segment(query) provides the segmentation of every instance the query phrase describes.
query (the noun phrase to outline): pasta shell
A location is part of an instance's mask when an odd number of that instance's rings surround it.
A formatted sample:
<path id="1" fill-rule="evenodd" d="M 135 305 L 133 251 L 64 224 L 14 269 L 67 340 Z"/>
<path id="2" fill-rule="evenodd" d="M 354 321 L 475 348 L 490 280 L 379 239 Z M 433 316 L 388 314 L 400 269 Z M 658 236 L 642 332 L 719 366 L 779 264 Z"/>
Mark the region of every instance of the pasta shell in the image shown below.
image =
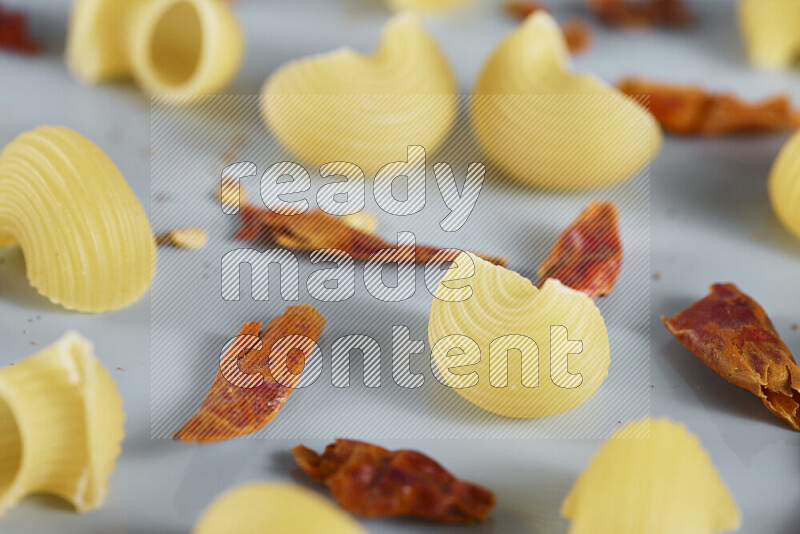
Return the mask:
<path id="1" fill-rule="evenodd" d="M 389 5 L 393 10 L 400 11 L 411 11 L 423 13 L 443 12 L 451 10 L 475 3 L 475 0 L 389 0 Z"/>
<path id="2" fill-rule="evenodd" d="M 294 61 L 283 66 L 268 79 L 262 91 L 262 110 L 265 121 L 272 134 L 293 154 L 315 167 L 328 162 L 346 161 L 358 165 L 369 176 L 385 164 L 406 159 L 408 145 L 422 145 L 430 154 L 441 144 L 453 126 L 457 111 L 456 83 L 445 58 L 437 43 L 411 15 L 397 15 L 385 25 L 378 50 L 369 56 L 363 56 L 350 49 L 341 49 L 325 54 Z"/>
<path id="3" fill-rule="evenodd" d="M 601 532 L 620 534 L 709 534 L 737 529 L 741 521 L 740 513 L 732 497 L 699 440 L 683 426 L 666 419 L 646 419 L 628 424 L 605 443 L 586 469 L 581 474 L 563 503 L 561 513 L 572 522 L 568 534 L 594 534 Z"/>
<path id="4" fill-rule="evenodd" d="M 471 106 L 471 118 L 476 135 L 488 158 L 511 177 L 525 184 L 552 189 L 579 190 L 615 184 L 633 176 L 650 162 L 660 150 L 662 135 L 659 125 L 639 103 L 593 76 L 573 74 L 569 70 L 569 54 L 561 29 L 551 16 L 544 12 L 536 12 L 499 45 L 483 68 L 476 85 Z"/>
<path id="5" fill-rule="evenodd" d="M 148 288 L 155 268 L 155 242 L 146 216 L 137 199 L 112 161 L 92 142 L 70 129 L 57 127 L 41 127 L 22 134 L 0 153 L 0 247 L 18 244 L 23 252 L 29 281 L 42 295 L 67 308 L 87 312 L 101 312 L 122 308 L 138 300 Z"/>
<path id="6" fill-rule="evenodd" d="M 72 9 L 67 46 L 67 64 L 74 75 L 86 83 L 97 83 L 108 80 L 133 77 L 142 88 L 149 93 L 193 95 L 214 93 L 226 86 L 238 71 L 243 58 L 244 42 L 241 27 L 227 2 L 214 0 L 77 0 Z"/>
<path id="7" fill-rule="evenodd" d="M 70 502 L 79 513 L 101 507 L 107 494 L 108 481 L 121 450 L 121 443 L 124 436 L 122 402 L 114 382 L 92 352 L 92 344 L 77 333 L 70 332 L 48 348 L 16 364 L 0 370 L 0 517 L 28 494 L 45 493 L 56 495 Z"/>
<path id="8" fill-rule="evenodd" d="M 242 534 L 261 534 L 267 532 L 303 534 L 363 534 L 367 533 L 352 517 L 315 492 L 294 484 L 282 483 L 249 483 L 228 491 L 216 499 L 203 514 L 193 530 L 193 534 L 219 534 L 223 532 Z"/>
<path id="9" fill-rule="evenodd" d="M 783 225 L 798 238 L 800 238 L 800 132 L 798 132 L 790 140 L 781 151 L 773 167 L 768 185 L 770 201 L 776 215 Z"/>
<path id="10" fill-rule="evenodd" d="M 548 279 L 539 290 L 528 280 L 514 272 L 492 264 L 469 253 L 462 253 L 447 272 L 436 292 L 431 309 L 428 332 L 434 362 L 448 385 L 473 404 L 498 415 L 519 418 L 541 417 L 561 413 L 579 406 L 595 393 L 607 376 L 610 363 L 610 349 L 605 323 L 595 303 L 584 294 L 566 287 L 554 279 Z M 460 349 L 462 355 L 450 356 L 454 349 Z M 457 375 L 446 370 L 459 367 Z M 514 341 L 506 336 L 517 336 Z"/>
<path id="11" fill-rule="evenodd" d="M 795 0 L 740 0 L 738 10 L 740 30 L 751 62 L 760 67 L 771 69 L 787 69 L 800 60 L 800 4 Z"/>

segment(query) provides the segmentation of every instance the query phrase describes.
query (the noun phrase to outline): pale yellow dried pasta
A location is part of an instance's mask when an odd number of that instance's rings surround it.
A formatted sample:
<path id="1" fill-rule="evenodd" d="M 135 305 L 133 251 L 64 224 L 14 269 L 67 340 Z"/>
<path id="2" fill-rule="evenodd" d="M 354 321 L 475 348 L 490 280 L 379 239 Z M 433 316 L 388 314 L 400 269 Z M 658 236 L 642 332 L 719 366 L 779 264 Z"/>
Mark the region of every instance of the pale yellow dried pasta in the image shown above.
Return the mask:
<path id="1" fill-rule="evenodd" d="M 751 62 L 757 66 L 772 69 L 786 69 L 792 66 L 800 66 L 800 4 L 795 0 L 740 0 L 738 10 L 740 30 Z"/>
<path id="2" fill-rule="evenodd" d="M 366 534 L 365 530 L 348 514 L 317 493 L 294 484 L 284 483 L 262 483 L 245 484 L 228 491 L 216 499 L 203 514 L 195 526 L 192 534 L 218 534 L 226 532 L 241 534 L 261 534 L 267 532 L 301 534 Z"/>
<path id="3" fill-rule="evenodd" d="M 800 131 L 789 140 L 782 150 L 774 164 L 769 181 L 769 197 L 774 211 L 781 223 L 797 237 L 800 238 Z"/>
<path id="4" fill-rule="evenodd" d="M 594 534 L 601 532 L 620 534 L 707 534 L 736 530 L 741 522 L 740 513 L 732 497 L 699 440 L 684 427 L 666 419 L 646 419 L 628 424 L 603 445 L 590 464 L 581 474 L 563 503 L 561 514 L 572 521 L 568 534 Z"/>
<path id="5" fill-rule="evenodd" d="M 346 48 L 288 63 L 275 72 L 266 82 L 262 92 L 262 113 L 270 131 L 291 153 L 315 167 L 330 162 L 344 161 L 358 165 L 369 176 L 385 164 L 406 159 L 408 145 L 422 145 L 430 154 L 441 144 L 454 124 L 457 110 L 456 83 L 447 61 L 438 45 L 413 16 L 397 15 L 385 24 L 379 47 L 372 55 L 364 56 Z"/>
<path id="6" fill-rule="evenodd" d="M 546 188 L 576 190 L 610 185 L 632 177 L 650 162 L 660 149 L 662 138 L 661 128 L 643 106 L 592 75 L 571 73 L 569 69 L 570 57 L 561 29 L 548 13 L 538 12 L 532 15 L 498 46 L 484 66 L 475 87 L 471 108 L 472 123 L 477 137 L 486 154 L 501 170 L 522 183 Z"/>
<path id="7" fill-rule="evenodd" d="M 374 233 L 377 228 L 378 224 L 377 218 L 372 212 L 362 211 L 342 217 L 342 222 L 351 227 L 368 234 Z"/>
<path id="8" fill-rule="evenodd" d="M 121 450 L 121 443 L 124 436 L 122 401 L 115 384 L 106 370 L 92 353 L 92 344 L 77 333 L 69 332 L 53 345 L 16 364 L 0 369 L 0 516 L 26 496 L 38 493 L 54 494 L 70 502 L 79 513 L 99 508 L 104 502 L 108 488 L 108 481 Z"/>
<path id="9" fill-rule="evenodd" d="M 198 95 L 215 93 L 227 85 L 236 74 L 242 62 L 244 47 L 242 30 L 228 3 L 218 0 L 76 0 L 72 9 L 67 46 L 67 63 L 74 76 L 87 83 L 96 83 L 108 80 L 132 78 L 147 92 L 158 94 Z"/>
<path id="10" fill-rule="evenodd" d="M 102 312 L 121 308 L 138 300 L 148 288 L 155 268 L 155 242 L 146 216 L 136 197 L 112 161 L 92 142 L 71 129 L 45 126 L 23 133 L 0 152 L 0 247 L 18 244 L 23 252 L 29 281 L 42 295 L 67 308 L 87 312 Z"/>
<path id="11" fill-rule="evenodd" d="M 432 303 L 428 331 L 432 357 L 448 385 L 473 404 L 498 415 L 519 418 L 543 417 L 573 409 L 587 400 L 595 393 L 607 376 L 610 363 L 610 348 L 604 320 L 592 299 L 582 293 L 566 287 L 554 279 L 548 279 L 540 290 L 516 273 L 483 260 L 470 253 L 462 253 L 446 273 Z M 451 374 L 445 371 L 455 366 L 460 367 Z M 466 293 L 453 293 L 469 286 Z M 464 353 L 460 357 L 453 350 Z M 469 378 L 474 371 L 478 376 Z"/>
<path id="12" fill-rule="evenodd" d="M 388 3 L 391 8 L 398 11 L 411 11 L 423 13 L 448 11 L 475 3 L 475 0 L 388 0 Z"/>

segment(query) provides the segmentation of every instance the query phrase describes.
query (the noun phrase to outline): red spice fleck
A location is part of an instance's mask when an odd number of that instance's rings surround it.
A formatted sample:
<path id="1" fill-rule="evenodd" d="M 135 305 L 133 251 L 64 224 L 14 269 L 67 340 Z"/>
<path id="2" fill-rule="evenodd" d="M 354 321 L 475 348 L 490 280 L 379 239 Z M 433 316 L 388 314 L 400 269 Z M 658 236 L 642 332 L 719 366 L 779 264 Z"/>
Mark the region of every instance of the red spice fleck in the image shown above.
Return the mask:
<path id="1" fill-rule="evenodd" d="M 12 11 L 5 9 L 0 4 L 0 49 L 5 49 L 29 55 L 35 55 L 41 52 L 41 48 L 37 42 L 33 39 L 29 32 L 28 21 L 27 15 L 20 11 Z"/>

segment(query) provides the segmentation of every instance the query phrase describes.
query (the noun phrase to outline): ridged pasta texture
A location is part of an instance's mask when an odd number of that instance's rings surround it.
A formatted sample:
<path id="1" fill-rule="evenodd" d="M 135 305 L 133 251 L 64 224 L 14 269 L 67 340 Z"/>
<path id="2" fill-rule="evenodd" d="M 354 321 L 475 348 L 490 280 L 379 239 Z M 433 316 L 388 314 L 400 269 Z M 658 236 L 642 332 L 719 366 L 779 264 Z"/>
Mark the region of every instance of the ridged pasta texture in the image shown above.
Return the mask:
<path id="1" fill-rule="evenodd" d="M 511 177 L 522 183 L 539 187 L 564 190 L 581 190 L 614 184 L 630 178 L 645 167 L 660 150 L 662 135 L 659 125 L 644 106 L 593 76 L 573 74 L 569 69 L 570 57 L 561 29 L 548 13 L 538 12 L 530 16 L 497 47 L 484 66 L 476 84 L 471 105 L 471 118 L 475 133 L 488 158 Z"/>
<path id="2" fill-rule="evenodd" d="M 787 69 L 800 62 L 800 4 L 795 0 L 739 0 L 739 23 L 743 39 L 751 62 L 757 66 L 770 69 Z"/>
<path id="3" fill-rule="evenodd" d="M 707 534 L 737 530 L 741 520 L 738 508 L 707 453 L 702 447 L 698 439 L 683 426 L 666 419 L 647 419 L 627 424 L 603 445 L 590 464 L 581 474 L 562 505 L 562 515 L 571 520 L 570 534 L 595 534 L 600 532 L 619 534 Z"/>
<path id="4" fill-rule="evenodd" d="M 73 74 L 85 83 L 97 83 L 108 80 L 133 78 L 146 91 L 154 94 L 197 95 L 212 94 L 224 88 L 238 72 L 244 54 L 244 42 L 242 30 L 228 2 L 220 0 L 76 0 L 72 9 L 67 46 L 67 63 Z"/>
<path id="5" fill-rule="evenodd" d="M 422 145 L 430 154 L 442 143 L 454 124 L 457 110 L 456 83 L 446 59 L 437 44 L 416 19 L 409 15 L 397 15 L 385 25 L 378 48 L 372 55 L 363 56 L 348 48 L 291 62 L 281 67 L 266 82 L 262 92 L 262 112 L 269 130 L 290 152 L 307 163 L 318 166 L 328 162 L 344 161 L 358 165 L 369 176 L 385 164 L 406 159 L 408 145 Z"/>
<path id="6" fill-rule="evenodd" d="M 248 534 L 260 534 L 268 532 L 287 533 L 365 534 L 366 532 L 355 519 L 318 493 L 295 484 L 262 482 L 245 484 L 226 492 L 212 502 L 196 524 L 192 534 L 218 534 L 225 533 Z"/>
<path id="7" fill-rule="evenodd" d="M 121 398 L 111 377 L 92 353 L 92 344 L 76 333 L 69 332 L 57 342 L 38 353 L 14 365 L 0 369 L 0 517 L 27 495 L 41 493 L 56 495 L 71 503 L 79 513 L 99 508 L 104 502 L 108 488 L 108 481 L 121 450 L 121 443 L 124 436 L 124 417 Z"/>
<path id="8" fill-rule="evenodd" d="M 769 196 L 774 212 L 783 225 L 797 237 L 800 238 L 800 132 L 797 132 L 788 142 L 782 150 L 774 164 L 769 181 Z"/>
<path id="9" fill-rule="evenodd" d="M 388 0 L 389 7 L 397 11 L 410 11 L 424 13 L 442 12 L 451 10 L 475 3 L 476 0 Z"/>
<path id="10" fill-rule="evenodd" d="M 85 137 L 67 128 L 45 126 L 23 133 L 0 152 L 0 247 L 17 244 L 22 248 L 29 282 L 44 296 L 66 308 L 86 312 L 102 312 L 122 308 L 138 300 L 148 288 L 155 268 L 155 243 L 147 217 L 136 197 L 119 171 L 105 153 Z"/>
<path id="11" fill-rule="evenodd" d="M 610 363 L 610 349 L 605 323 L 598 308 L 587 295 L 564 286 L 556 279 L 548 279 L 540 289 L 515 272 L 492 264 L 469 253 L 462 253 L 445 274 L 432 302 L 428 331 L 433 360 L 447 384 L 468 401 L 494 414 L 517 418 L 531 418 L 553 415 L 573 409 L 586 401 L 596 392 L 607 376 Z M 447 370 L 459 366 L 457 374 Z"/>

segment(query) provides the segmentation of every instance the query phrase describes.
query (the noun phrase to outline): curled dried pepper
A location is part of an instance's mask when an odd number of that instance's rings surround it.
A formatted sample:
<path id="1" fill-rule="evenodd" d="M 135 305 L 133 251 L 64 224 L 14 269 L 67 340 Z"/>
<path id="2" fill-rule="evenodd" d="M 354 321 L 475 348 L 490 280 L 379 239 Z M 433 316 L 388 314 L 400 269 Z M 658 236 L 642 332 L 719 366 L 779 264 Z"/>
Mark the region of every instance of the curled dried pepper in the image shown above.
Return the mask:
<path id="1" fill-rule="evenodd" d="M 325 323 L 323 316 L 311 305 L 288 306 L 284 313 L 270 321 L 261 333 L 262 322 L 254 321 L 246 322 L 232 346 L 223 358 L 220 368 L 205 399 L 195 415 L 190 418 L 175 435 L 174 439 L 186 442 L 210 442 L 221 441 L 258 431 L 278 414 L 296 385 L 304 365 L 304 344 L 310 340 L 316 342 L 321 334 Z M 281 344 L 281 353 L 287 360 L 282 362 L 290 372 L 276 380 L 269 370 L 272 350 L 290 335 L 294 345 L 290 347 Z M 235 365 L 240 372 L 252 377 L 247 384 L 231 383 L 224 372 L 226 364 Z"/>
<path id="2" fill-rule="evenodd" d="M 611 201 L 596 202 L 590 204 L 559 236 L 553 249 L 547 258 L 540 266 L 538 272 L 542 283 L 549 278 L 557 279 L 567 287 L 583 292 L 592 298 L 607 296 L 611 292 L 620 273 L 622 258 L 622 246 L 619 231 L 619 214 L 616 205 Z"/>
<path id="3" fill-rule="evenodd" d="M 685 26 L 691 22 L 692 18 L 687 6 L 683 0 L 648 0 L 644 1 L 626 0 L 589 0 L 588 5 L 591 12 L 602 22 L 611 27 L 625 29 L 643 29 L 655 26 L 676 27 Z"/>
<path id="4" fill-rule="evenodd" d="M 241 226 L 236 239 L 260 242 L 269 240 L 282 247 L 297 251 L 311 251 L 325 249 L 339 250 L 348 254 L 357 260 L 368 260 L 381 251 L 393 248 L 398 250 L 391 255 L 395 261 L 413 261 L 419 264 L 424 264 L 430 262 L 445 263 L 456 258 L 461 251 L 444 249 L 422 245 L 397 247 L 379 236 L 361 231 L 343 222 L 340 217 L 333 216 L 319 210 L 311 210 L 304 213 L 289 215 L 280 214 L 268 209 L 245 204 L 241 210 Z M 480 255 L 478 256 L 496 264 L 505 266 L 507 262 L 503 257 Z"/>
<path id="5" fill-rule="evenodd" d="M 496 503 L 494 494 L 485 488 L 459 480 L 431 458 L 419 452 L 408 450 L 390 451 L 379 446 L 358 441 L 339 439 L 327 446 L 322 455 L 301 445 L 291 450 L 297 465 L 312 478 L 325 484 L 342 507 L 351 512 L 367 517 L 411 516 L 444 523 L 467 523 L 486 519 Z"/>
<path id="6" fill-rule="evenodd" d="M 674 316 L 662 319 L 669 331 L 687 348 L 712 370 L 731 383 L 747 390 L 759 397 L 769 410 L 796 430 L 800 430 L 800 371 L 793 356 L 776 331 L 770 319 L 760 305 L 733 284 L 712 284 L 710 294 Z"/>
<path id="7" fill-rule="evenodd" d="M 800 126 L 800 115 L 792 109 L 791 102 L 787 95 L 779 95 L 757 103 L 748 103 L 733 95 L 724 93 L 712 93 L 702 88 L 694 86 L 669 84 L 634 78 L 626 78 L 619 83 L 619 90 L 631 96 L 648 96 L 643 102 L 664 129 L 673 133 L 684 135 L 716 136 L 742 132 L 770 132 L 787 130 Z"/>

